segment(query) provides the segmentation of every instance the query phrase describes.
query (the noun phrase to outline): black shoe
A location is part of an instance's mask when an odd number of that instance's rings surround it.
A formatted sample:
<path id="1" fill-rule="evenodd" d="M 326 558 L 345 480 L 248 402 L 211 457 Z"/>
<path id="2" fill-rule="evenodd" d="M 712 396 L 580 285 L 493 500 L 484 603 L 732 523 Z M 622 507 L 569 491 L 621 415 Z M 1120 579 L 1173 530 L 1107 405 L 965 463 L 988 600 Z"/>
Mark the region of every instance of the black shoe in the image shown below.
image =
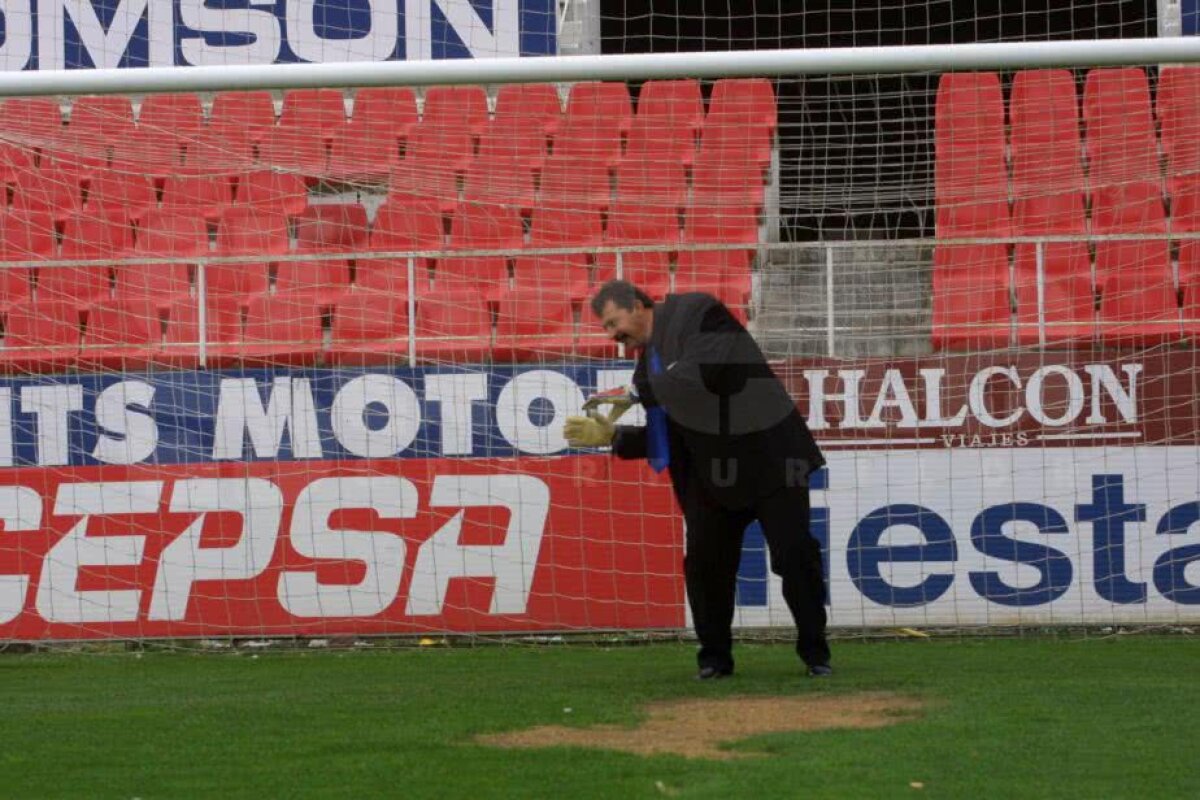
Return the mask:
<path id="1" fill-rule="evenodd" d="M 696 676 L 696 680 L 713 680 L 725 678 L 731 676 L 733 672 L 732 668 L 721 668 L 710 666 L 705 666 L 700 668 Z"/>
<path id="2" fill-rule="evenodd" d="M 808 677 L 821 678 L 830 677 L 834 674 L 832 668 L 827 664 L 815 664 L 809 666 L 807 670 Z"/>

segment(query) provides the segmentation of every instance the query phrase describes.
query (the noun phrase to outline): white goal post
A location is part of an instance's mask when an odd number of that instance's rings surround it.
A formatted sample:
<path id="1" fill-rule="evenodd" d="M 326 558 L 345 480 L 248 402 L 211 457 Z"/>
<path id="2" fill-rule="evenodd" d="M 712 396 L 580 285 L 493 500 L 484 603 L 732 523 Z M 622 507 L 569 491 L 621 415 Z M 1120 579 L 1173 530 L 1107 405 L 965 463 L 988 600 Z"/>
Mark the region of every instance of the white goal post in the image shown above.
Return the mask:
<path id="1" fill-rule="evenodd" d="M 597 55 L 547 57 L 235 66 L 160 67 L 26 72 L 0 72 L 0 96 L 33 96 L 46 95 L 355 87 L 635 80 L 831 74 L 861 75 L 893 73 L 1190 63 L 1200 61 L 1200 37 L 1155 38 L 1048 42 L 1012 42 L 914 46 L 792 49 L 722 52 Z"/>

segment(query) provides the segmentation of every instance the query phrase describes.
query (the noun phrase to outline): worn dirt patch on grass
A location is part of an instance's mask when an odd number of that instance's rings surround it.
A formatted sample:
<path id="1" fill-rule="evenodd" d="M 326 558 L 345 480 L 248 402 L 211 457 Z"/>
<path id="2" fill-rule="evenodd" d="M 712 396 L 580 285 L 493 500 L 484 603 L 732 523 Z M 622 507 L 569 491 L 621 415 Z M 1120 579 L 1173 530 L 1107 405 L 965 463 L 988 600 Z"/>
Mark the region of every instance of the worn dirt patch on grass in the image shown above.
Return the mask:
<path id="1" fill-rule="evenodd" d="M 525 730 L 480 736 L 477 741 L 494 746 L 516 748 L 571 746 L 623 751 L 641 755 L 672 754 L 688 757 L 726 760 L 763 755 L 746 750 L 732 751 L 720 747 L 746 738 L 769 733 L 846 728 L 867 729 L 884 727 L 917 718 L 924 704 L 915 698 L 885 693 L 862 693 L 850 695 L 763 697 L 733 697 L 718 699 L 694 699 L 656 703 L 647 706 L 647 718 L 637 727 L 629 728 L 613 725 L 599 725 L 586 728 L 543 726 Z"/>

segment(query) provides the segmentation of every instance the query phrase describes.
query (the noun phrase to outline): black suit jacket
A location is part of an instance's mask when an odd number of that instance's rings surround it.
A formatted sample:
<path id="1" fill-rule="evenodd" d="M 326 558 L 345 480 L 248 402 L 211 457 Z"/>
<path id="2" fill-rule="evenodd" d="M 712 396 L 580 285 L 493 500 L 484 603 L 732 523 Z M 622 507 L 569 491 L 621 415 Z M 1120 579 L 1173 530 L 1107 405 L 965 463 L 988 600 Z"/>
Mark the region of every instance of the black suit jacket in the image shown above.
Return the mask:
<path id="1" fill-rule="evenodd" d="M 757 343 L 722 303 L 706 293 L 671 294 L 655 306 L 650 344 L 657 351 L 664 372 L 650 376 L 645 350 L 639 356 L 632 381 L 645 407 L 662 406 L 668 415 L 671 479 L 681 505 L 691 482 L 696 481 L 703 493 L 725 508 L 745 508 L 789 483 L 807 486 L 808 473 L 826 463 L 791 397 L 768 365 Z M 613 454 L 628 460 L 647 456 L 646 429 L 638 426 L 617 426 Z"/>

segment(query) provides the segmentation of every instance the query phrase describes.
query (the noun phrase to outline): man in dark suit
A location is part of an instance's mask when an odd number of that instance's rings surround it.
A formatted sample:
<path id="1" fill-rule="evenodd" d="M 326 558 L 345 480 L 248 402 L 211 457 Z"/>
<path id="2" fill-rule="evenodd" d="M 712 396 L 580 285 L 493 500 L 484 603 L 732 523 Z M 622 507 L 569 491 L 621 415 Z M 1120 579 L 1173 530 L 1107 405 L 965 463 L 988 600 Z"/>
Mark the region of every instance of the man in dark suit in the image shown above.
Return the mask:
<path id="1" fill-rule="evenodd" d="M 702 292 L 669 295 L 659 304 L 627 281 L 609 281 L 594 296 L 591 307 L 613 340 L 640 351 L 631 387 L 594 396 L 584 406 L 588 416 L 568 418 L 563 434 L 572 446 L 612 446 L 614 455 L 627 459 L 646 458 L 657 472 L 667 467 L 686 522 L 685 584 L 700 647 L 698 679 L 719 678 L 733 674 L 732 633 L 736 583 L 744 528 L 756 518 L 761 524 L 770 554 L 772 571 L 781 577 L 783 594 L 797 626 L 797 651 L 812 676 L 831 675 L 826 635 L 825 588 L 818 542 L 809 534 L 808 474 L 826 463 L 792 399 L 770 368 L 755 340 L 719 300 Z M 648 419 L 645 427 L 615 425 L 622 412 L 640 401 Z"/>

